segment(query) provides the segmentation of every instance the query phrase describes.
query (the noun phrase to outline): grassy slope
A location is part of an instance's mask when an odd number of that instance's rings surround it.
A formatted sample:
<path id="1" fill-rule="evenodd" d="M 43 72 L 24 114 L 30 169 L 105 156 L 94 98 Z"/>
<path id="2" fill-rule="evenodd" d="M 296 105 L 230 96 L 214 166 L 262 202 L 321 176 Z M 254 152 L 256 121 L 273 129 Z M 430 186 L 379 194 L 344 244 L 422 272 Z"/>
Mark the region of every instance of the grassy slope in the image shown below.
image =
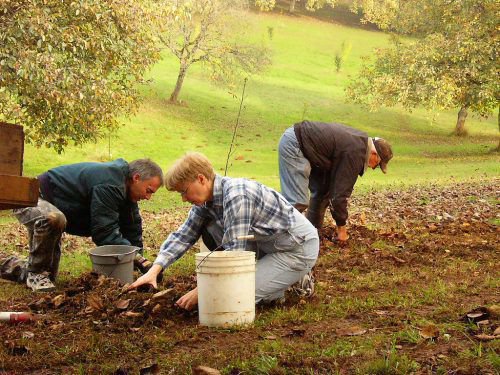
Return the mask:
<path id="1" fill-rule="evenodd" d="M 470 117 L 467 122 L 471 137 L 465 138 L 450 137 L 457 115 L 453 112 L 431 114 L 419 109 L 410 114 L 399 108 L 383 109 L 376 113 L 369 113 L 362 107 L 345 103 L 344 90 L 350 75 L 355 75 L 361 65 L 361 56 L 369 55 L 373 49 L 387 44 L 387 36 L 379 32 L 356 29 L 308 18 L 295 18 L 270 14 L 260 15 L 252 14 L 249 37 L 266 43 L 273 50 L 273 64 L 263 75 L 250 77 L 247 87 L 236 148 L 229 174 L 254 178 L 275 188 L 279 187 L 276 146 L 282 131 L 292 124 L 305 118 L 314 120 L 343 122 L 366 131 L 370 134 L 386 137 L 394 146 L 396 158 L 391 162 L 389 175 L 369 171 L 355 186 L 358 190 L 385 185 L 447 180 L 451 176 L 461 179 L 498 175 L 498 156 L 487 153 L 497 142 L 497 126 L 494 118 L 486 121 Z M 165 100 L 174 86 L 177 72 L 177 62 L 165 53 L 165 59 L 154 67 L 150 74 L 153 84 L 143 89 L 145 100 L 137 116 L 125 120 L 125 126 L 111 136 L 111 158 L 123 157 L 129 160 L 140 157 L 150 157 L 166 167 L 187 150 L 199 150 L 207 154 L 220 171 L 224 165 L 240 100 L 231 94 L 241 95 L 242 82 L 233 90 L 212 86 L 196 65 L 189 72 L 180 96 L 186 105 L 176 106 L 167 104 Z M 34 175 L 48 168 L 62 164 L 90 160 L 104 160 L 108 158 L 108 139 L 95 144 L 69 148 L 62 156 L 45 149 L 37 150 L 27 146 L 25 157 L 25 174 Z M 333 57 L 343 41 L 352 43 L 352 51 L 341 73 L 334 72 Z M 179 203 L 176 196 L 162 191 L 153 201 L 145 204 L 145 209 L 157 209 Z M 268 28 L 273 28 L 273 38 L 269 39 Z M 244 160 L 233 160 L 237 156 L 242 156 Z"/>

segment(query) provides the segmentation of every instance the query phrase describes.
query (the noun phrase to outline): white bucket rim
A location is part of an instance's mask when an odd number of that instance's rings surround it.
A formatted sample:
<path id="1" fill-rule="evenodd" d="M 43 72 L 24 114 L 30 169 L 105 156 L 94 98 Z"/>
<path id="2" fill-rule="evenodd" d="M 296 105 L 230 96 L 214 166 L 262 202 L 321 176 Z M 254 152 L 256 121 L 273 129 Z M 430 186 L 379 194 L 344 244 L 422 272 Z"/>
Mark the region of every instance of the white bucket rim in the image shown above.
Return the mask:
<path id="1" fill-rule="evenodd" d="M 234 258 L 255 257 L 255 253 L 251 251 L 243 251 L 239 250 L 237 251 L 214 251 L 200 252 L 195 254 L 196 258 L 201 258 L 205 257 L 212 258 Z"/>

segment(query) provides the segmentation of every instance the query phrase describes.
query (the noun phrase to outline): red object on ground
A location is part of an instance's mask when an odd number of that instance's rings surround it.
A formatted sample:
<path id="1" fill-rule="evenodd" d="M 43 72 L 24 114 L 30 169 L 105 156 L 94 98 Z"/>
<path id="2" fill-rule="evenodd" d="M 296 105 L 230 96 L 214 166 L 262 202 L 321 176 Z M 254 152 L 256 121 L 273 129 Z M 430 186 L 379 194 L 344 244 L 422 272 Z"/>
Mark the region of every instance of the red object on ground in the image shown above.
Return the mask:
<path id="1" fill-rule="evenodd" d="M 4 322 L 17 323 L 21 323 L 28 322 L 36 320 L 36 316 L 34 314 L 26 312 L 0 312 L 0 321 Z"/>

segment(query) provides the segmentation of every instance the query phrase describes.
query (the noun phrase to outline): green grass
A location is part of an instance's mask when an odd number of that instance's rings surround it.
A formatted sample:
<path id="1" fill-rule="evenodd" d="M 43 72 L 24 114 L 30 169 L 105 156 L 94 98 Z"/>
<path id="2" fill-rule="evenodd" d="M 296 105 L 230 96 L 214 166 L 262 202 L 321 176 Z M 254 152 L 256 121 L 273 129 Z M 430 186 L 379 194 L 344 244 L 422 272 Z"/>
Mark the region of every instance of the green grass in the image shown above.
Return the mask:
<path id="1" fill-rule="evenodd" d="M 450 136 L 456 120 L 456 111 L 432 113 L 419 109 L 409 113 L 401 108 L 390 108 L 371 113 L 360 106 L 346 103 L 343 91 L 349 81 L 359 70 L 362 56 L 371 55 L 374 48 L 386 46 L 389 38 L 381 32 L 357 29 L 304 17 L 290 17 L 274 14 L 250 14 L 251 26 L 248 33 L 250 39 L 264 42 L 272 50 L 273 64 L 262 74 L 249 77 L 235 150 L 230 164 L 229 175 L 253 178 L 278 189 L 277 144 L 284 129 L 303 119 L 343 122 L 375 135 L 385 137 L 393 144 L 395 156 L 389 167 L 389 175 L 384 175 L 377 171 L 370 171 L 356 184 L 356 192 L 377 187 L 397 188 L 402 185 L 422 184 L 432 181 L 438 183 L 471 178 L 490 178 L 499 175 L 499 156 L 489 152 L 498 142 L 498 131 L 495 117 L 485 120 L 470 115 L 467 121 L 470 136 L 457 138 Z M 236 120 L 242 86 L 242 81 L 233 88 L 218 87 L 209 82 L 199 66 L 191 66 L 180 97 L 184 105 L 170 105 L 166 100 L 175 84 L 178 66 L 177 62 L 165 52 L 164 57 L 149 73 L 153 84 L 142 88 L 144 102 L 135 116 L 124 120 L 124 126 L 108 137 L 96 143 L 80 147 L 70 146 L 61 156 L 50 150 L 26 147 L 24 159 L 25 175 L 35 175 L 51 167 L 74 162 L 122 157 L 128 160 L 149 156 L 165 168 L 185 152 L 191 150 L 202 151 L 212 160 L 217 171 L 223 173 L 233 129 Z M 151 202 L 143 203 L 143 209 L 154 210 L 181 204 L 177 196 L 162 189 Z M 352 43 L 352 50 L 340 73 L 336 73 L 333 61 L 335 52 L 343 41 Z M 273 27 L 273 39 L 268 38 L 268 27 Z M 234 160 L 239 155 L 243 160 Z"/>

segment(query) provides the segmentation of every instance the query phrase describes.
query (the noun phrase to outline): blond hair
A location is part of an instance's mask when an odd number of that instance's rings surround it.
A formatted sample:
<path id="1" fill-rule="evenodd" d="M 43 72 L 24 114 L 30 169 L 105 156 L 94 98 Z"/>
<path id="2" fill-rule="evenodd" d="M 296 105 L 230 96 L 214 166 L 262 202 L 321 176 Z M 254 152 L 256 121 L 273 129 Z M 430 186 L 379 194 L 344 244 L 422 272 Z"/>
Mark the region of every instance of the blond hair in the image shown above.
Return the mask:
<path id="1" fill-rule="evenodd" d="M 198 176 L 200 174 L 205 176 L 210 181 L 214 180 L 215 176 L 215 172 L 212 165 L 206 156 L 197 152 L 188 152 L 181 158 L 175 161 L 166 173 L 164 182 L 167 189 L 171 191 L 177 190 L 183 186 L 183 184 L 194 181 Z"/>

